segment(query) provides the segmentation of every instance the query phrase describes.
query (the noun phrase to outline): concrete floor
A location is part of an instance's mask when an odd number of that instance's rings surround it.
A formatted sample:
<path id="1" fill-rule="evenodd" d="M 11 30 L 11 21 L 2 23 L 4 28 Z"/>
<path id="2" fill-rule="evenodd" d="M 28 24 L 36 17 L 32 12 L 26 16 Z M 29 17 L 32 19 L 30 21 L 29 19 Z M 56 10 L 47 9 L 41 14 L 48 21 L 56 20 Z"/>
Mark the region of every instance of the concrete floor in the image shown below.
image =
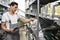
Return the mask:
<path id="1" fill-rule="evenodd" d="M 20 33 L 19 31 L 20 35 L 20 40 L 26 40 L 26 33 L 23 27 L 21 28 L 20 29 Z"/>

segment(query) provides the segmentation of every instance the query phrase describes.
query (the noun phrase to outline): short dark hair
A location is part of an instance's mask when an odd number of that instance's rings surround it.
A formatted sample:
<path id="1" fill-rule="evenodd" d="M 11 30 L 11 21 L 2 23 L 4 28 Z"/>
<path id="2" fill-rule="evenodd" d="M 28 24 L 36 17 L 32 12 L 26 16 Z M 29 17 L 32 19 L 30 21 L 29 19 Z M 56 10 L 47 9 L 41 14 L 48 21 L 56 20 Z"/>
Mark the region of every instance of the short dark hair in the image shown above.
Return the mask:
<path id="1" fill-rule="evenodd" d="M 12 2 L 8 5 L 11 6 L 18 5 L 18 3 L 14 2 Z"/>

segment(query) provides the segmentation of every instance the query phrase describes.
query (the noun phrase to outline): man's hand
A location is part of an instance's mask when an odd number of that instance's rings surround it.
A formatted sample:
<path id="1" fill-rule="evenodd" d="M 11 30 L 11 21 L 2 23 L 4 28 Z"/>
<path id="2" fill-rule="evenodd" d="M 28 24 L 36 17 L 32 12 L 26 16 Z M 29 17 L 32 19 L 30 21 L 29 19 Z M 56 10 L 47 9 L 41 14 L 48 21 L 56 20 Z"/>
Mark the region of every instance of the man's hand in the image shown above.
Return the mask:
<path id="1" fill-rule="evenodd" d="M 30 18 L 30 21 L 34 21 L 36 19 L 34 18 Z"/>
<path id="2" fill-rule="evenodd" d="M 12 28 L 10 28 L 10 32 L 14 32 L 14 29 Z"/>
<path id="3" fill-rule="evenodd" d="M 14 32 L 14 29 L 12 28 L 8 29 L 6 29 L 6 32 Z"/>

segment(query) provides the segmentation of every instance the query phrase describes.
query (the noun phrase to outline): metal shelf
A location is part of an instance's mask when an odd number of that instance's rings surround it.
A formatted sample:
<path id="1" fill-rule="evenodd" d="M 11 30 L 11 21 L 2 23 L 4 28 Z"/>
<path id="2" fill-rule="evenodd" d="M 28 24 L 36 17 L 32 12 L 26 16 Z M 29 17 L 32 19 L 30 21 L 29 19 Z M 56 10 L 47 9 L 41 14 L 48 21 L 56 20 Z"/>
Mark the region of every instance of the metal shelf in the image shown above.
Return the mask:
<path id="1" fill-rule="evenodd" d="M 0 3 L 1 6 L 8 8 L 10 6 L 6 5 L 3 5 L 5 4 Z"/>
<path id="2" fill-rule="evenodd" d="M 60 19 L 60 18 L 56 17 L 53 17 L 53 18 L 49 15 L 50 16 L 45 16 L 39 15 L 39 17 L 44 18 L 51 20 L 54 20 L 59 21 Z M 32 14 L 26 13 L 26 14 L 34 16 L 36 16 L 36 14 Z"/>
<path id="3" fill-rule="evenodd" d="M 34 1 L 29 2 L 29 5 L 31 5 L 37 0 L 32 0 Z"/>
<path id="4" fill-rule="evenodd" d="M 26 14 L 34 16 L 36 16 L 36 14 L 28 13 L 26 13 Z"/>

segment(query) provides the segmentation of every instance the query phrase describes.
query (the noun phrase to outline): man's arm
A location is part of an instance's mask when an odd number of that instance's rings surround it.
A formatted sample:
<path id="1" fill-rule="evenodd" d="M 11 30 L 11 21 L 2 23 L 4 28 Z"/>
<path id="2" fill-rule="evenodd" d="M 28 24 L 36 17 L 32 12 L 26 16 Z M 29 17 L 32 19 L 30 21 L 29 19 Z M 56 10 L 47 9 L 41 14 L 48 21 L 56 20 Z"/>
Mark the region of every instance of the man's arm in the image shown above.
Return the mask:
<path id="1" fill-rule="evenodd" d="M 2 21 L 1 26 L 4 31 L 9 31 L 6 27 L 6 23 L 4 21 L 3 23 Z"/>
<path id="2" fill-rule="evenodd" d="M 7 23 L 3 22 L 1 23 L 1 27 L 4 31 L 9 32 L 13 32 L 15 30 L 11 28 L 12 29 L 8 29 L 6 28 L 6 24 Z"/>
<path id="3" fill-rule="evenodd" d="M 28 19 L 28 20 L 24 18 L 20 18 L 20 20 L 21 20 L 25 23 L 29 23 L 29 22 L 34 20 L 34 18 L 32 18 Z"/>

